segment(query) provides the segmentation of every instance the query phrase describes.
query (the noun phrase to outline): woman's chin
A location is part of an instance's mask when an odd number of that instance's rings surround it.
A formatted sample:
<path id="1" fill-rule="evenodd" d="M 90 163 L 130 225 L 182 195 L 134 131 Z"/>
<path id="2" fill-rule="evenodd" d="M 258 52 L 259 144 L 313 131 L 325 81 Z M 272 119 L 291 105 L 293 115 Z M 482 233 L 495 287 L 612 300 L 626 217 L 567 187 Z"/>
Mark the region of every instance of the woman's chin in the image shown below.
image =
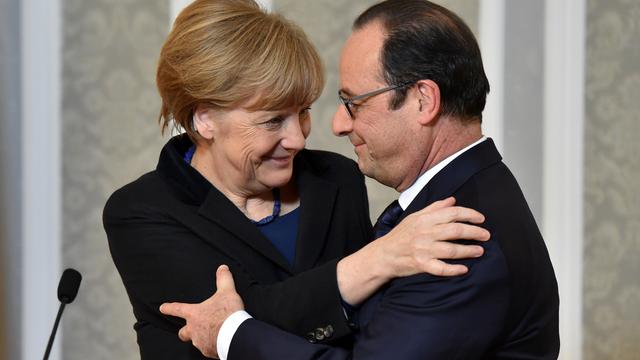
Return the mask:
<path id="1" fill-rule="evenodd" d="M 262 181 L 260 182 L 271 188 L 279 188 L 284 186 L 288 184 L 291 179 L 292 175 L 292 169 L 290 168 L 288 169 L 283 169 L 268 171 L 262 174 Z"/>

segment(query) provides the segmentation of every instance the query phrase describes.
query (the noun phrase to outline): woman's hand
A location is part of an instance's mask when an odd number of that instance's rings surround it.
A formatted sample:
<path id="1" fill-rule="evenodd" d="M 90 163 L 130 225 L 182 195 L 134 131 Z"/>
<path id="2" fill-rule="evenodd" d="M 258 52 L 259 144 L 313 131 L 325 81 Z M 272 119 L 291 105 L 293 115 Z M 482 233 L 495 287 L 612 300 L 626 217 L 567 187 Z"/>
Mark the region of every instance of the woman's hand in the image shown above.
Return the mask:
<path id="1" fill-rule="evenodd" d="M 451 197 L 434 203 L 422 210 L 408 216 L 387 234 L 374 242 L 380 245 L 377 259 L 384 259 L 378 264 L 384 266 L 381 270 L 387 277 L 391 278 L 411 275 L 423 272 L 439 276 L 453 276 L 465 274 L 468 270 L 465 265 L 455 264 L 448 264 L 439 259 L 459 259 L 480 257 L 484 252 L 482 247 L 478 245 L 465 245 L 449 242 L 453 240 L 468 240 L 487 241 L 490 237 L 489 232 L 481 227 L 464 223 L 480 224 L 484 222 L 484 216 L 475 210 L 463 207 L 455 207 L 455 198 Z"/>
<path id="2" fill-rule="evenodd" d="M 424 272 L 439 276 L 451 276 L 462 275 L 468 271 L 465 265 L 458 264 L 448 264 L 441 259 L 452 259 L 475 258 L 483 255 L 483 248 L 478 245 L 465 245 L 449 242 L 453 240 L 466 240 L 487 241 L 490 237 L 489 231 L 471 224 L 480 224 L 484 222 L 484 216 L 473 209 L 455 206 L 455 199 L 451 197 L 434 203 L 424 209 L 408 216 L 386 235 L 372 242 L 357 252 L 343 259 L 338 263 L 337 272 L 338 285 L 343 298 L 348 304 L 356 305 L 366 299 L 383 284 L 396 277 L 407 276 Z"/>

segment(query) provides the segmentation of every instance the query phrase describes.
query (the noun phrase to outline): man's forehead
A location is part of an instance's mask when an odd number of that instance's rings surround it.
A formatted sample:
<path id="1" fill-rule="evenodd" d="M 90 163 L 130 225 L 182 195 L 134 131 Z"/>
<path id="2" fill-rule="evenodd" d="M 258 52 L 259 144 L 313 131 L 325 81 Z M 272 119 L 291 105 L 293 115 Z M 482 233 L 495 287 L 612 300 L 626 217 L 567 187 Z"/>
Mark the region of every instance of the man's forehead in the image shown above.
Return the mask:
<path id="1" fill-rule="evenodd" d="M 340 76 L 342 89 L 349 93 L 356 90 L 349 88 L 374 82 L 379 82 L 380 68 L 380 50 L 384 41 L 384 35 L 383 28 L 375 22 L 353 32 L 346 42 L 341 55 L 340 64 Z"/>

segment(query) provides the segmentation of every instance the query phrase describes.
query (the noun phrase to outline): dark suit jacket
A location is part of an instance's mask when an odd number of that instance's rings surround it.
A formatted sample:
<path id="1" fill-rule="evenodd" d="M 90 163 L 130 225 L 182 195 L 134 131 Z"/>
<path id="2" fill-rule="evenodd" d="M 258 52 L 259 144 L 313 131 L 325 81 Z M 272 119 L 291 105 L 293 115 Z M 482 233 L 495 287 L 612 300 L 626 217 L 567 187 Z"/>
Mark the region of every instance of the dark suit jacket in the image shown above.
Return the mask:
<path id="1" fill-rule="evenodd" d="M 517 182 L 504 164 L 492 141 L 489 139 L 468 150 L 450 163 L 430 181 L 405 211 L 404 216 L 423 208 L 434 201 L 454 195 L 459 205 L 476 209 L 485 215 L 486 221 L 484 225 L 491 233 L 491 239 L 484 245 L 485 253 L 481 258 L 461 261 L 471 269 L 465 276 L 445 278 L 422 274 L 394 280 L 365 303 L 360 312 L 361 330 L 352 349 L 347 350 L 323 345 L 312 344 L 253 319 L 245 321 L 234 336 L 229 353 L 229 359 L 395 359 L 556 359 L 559 351 L 557 283 L 545 245 Z"/>
<path id="2" fill-rule="evenodd" d="M 350 332 L 341 304 L 335 273 L 337 259 L 362 247 L 372 237 L 364 179 L 354 162 L 336 154 L 325 152 L 304 150 L 297 155 L 294 164 L 294 174 L 301 198 L 300 215 L 295 261 L 292 267 L 272 244 L 229 200 L 183 160 L 183 155 L 192 144 L 186 136 L 179 136 L 169 141 L 161 153 L 157 169 L 116 191 L 105 205 L 103 219 L 112 256 L 129 296 L 137 322 L 135 327 L 142 357 L 150 359 L 199 359 L 204 357 L 190 344 L 182 343 L 177 336 L 178 329 L 184 324 L 181 319 L 169 318 L 159 313 L 158 307 L 164 302 L 201 302 L 215 292 L 215 270 L 221 264 L 228 264 L 234 276 L 237 290 L 243 297 L 246 307 L 255 317 L 300 335 L 331 325 L 334 330 L 330 340 L 342 337 Z"/>

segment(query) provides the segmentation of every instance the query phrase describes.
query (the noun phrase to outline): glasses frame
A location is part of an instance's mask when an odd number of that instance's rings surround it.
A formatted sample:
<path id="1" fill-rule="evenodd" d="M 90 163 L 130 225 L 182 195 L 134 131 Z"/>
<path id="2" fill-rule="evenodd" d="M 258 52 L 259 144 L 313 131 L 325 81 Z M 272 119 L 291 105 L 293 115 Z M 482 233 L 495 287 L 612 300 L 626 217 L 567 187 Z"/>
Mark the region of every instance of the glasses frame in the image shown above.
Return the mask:
<path id="1" fill-rule="evenodd" d="M 364 100 L 389 91 L 398 89 L 410 85 L 414 83 L 413 81 L 409 81 L 400 84 L 392 85 L 385 87 L 369 92 L 351 97 L 347 97 L 343 96 L 343 91 L 341 90 L 338 91 L 338 97 L 341 102 L 344 106 L 348 113 L 351 118 L 355 120 L 354 110 L 351 109 L 362 104 L 355 104 L 355 101 Z"/>

